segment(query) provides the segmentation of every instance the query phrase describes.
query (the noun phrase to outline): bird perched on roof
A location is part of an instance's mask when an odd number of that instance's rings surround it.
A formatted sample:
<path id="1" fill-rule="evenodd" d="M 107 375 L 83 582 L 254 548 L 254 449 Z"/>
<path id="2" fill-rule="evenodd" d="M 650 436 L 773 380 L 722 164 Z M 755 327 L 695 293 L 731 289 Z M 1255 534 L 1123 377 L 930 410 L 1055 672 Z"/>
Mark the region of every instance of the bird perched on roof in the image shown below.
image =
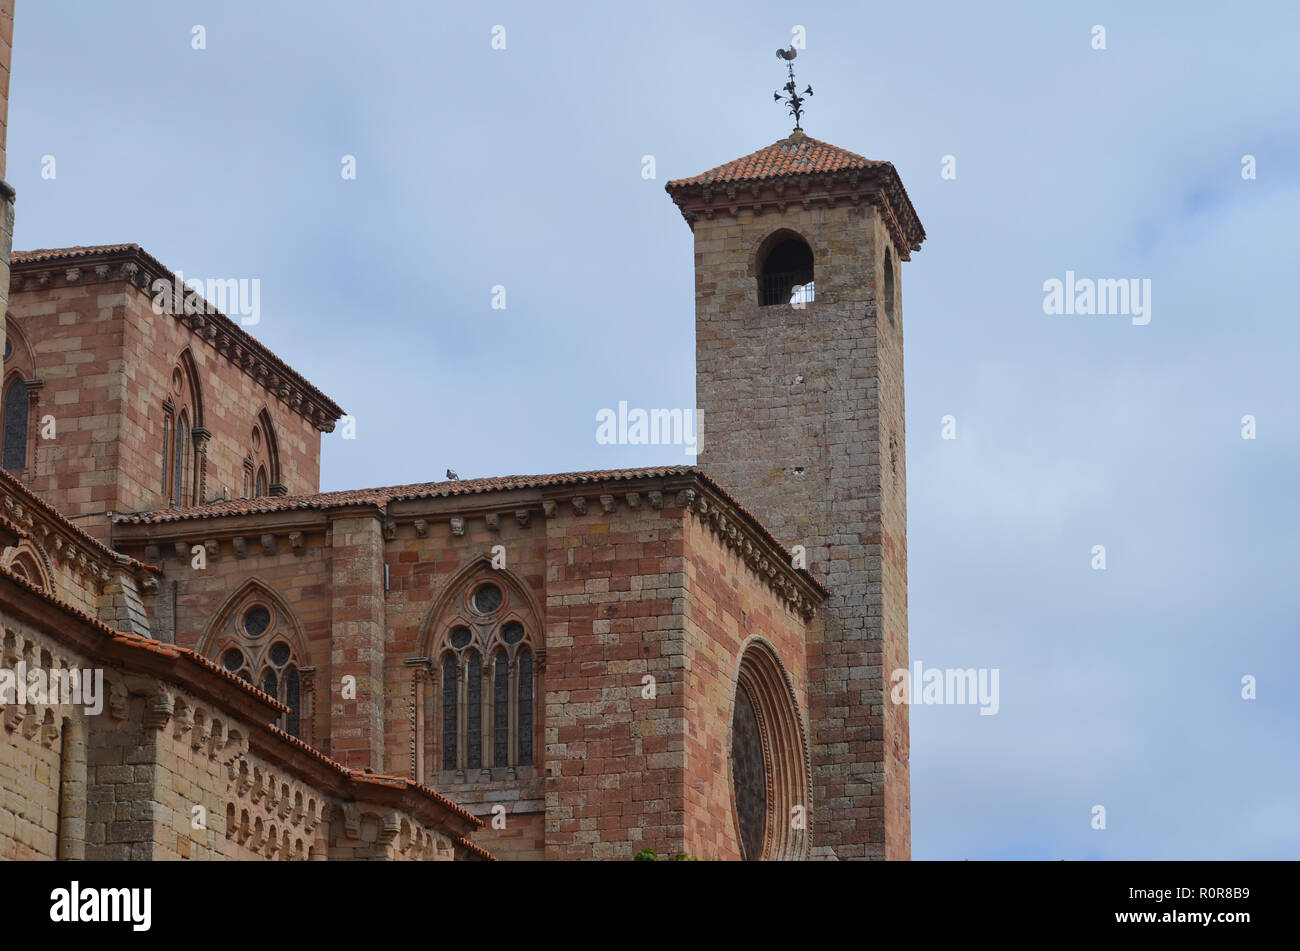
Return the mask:
<path id="1" fill-rule="evenodd" d="M 792 45 L 789 50 L 778 49 L 775 54 L 783 60 L 790 61 L 797 57 L 797 52 Z"/>
<path id="2" fill-rule="evenodd" d="M 458 481 L 460 477 L 458 475 L 454 470 L 448 469 L 446 471 L 446 479 L 450 481 Z"/>

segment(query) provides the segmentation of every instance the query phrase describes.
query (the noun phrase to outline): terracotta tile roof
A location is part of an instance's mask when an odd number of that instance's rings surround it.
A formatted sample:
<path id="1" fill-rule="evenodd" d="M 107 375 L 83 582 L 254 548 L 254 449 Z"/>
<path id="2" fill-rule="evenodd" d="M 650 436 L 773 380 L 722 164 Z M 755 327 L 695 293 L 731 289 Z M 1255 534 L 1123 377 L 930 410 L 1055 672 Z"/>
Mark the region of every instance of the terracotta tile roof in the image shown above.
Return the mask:
<path id="1" fill-rule="evenodd" d="M 105 555 L 115 563 L 131 567 L 136 570 L 146 570 L 156 574 L 161 574 L 160 570 L 114 550 L 87 533 L 64 516 L 53 506 L 29 489 L 20 481 L 4 470 L 0 470 L 0 496 L 5 488 L 22 497 L 26 504 L 41 511 L 43 515 L 74 535 L 79 542 Z"/>
<path id="2" fill-rule="evenodd" d="M 25 590 L 106 636 L 113 642 L 131 648 L 173 658 L 181 658 L 220 676 L 280 712 L 289 712 L 288 707 L 210 659 L 191 649 L 126 632 L 119 631 L 95 617 L 45 591 L 39 586 L 4 567 L 0 567 L 0 575 L 15 583 Z"/>
<path id="3" fill-rule="evenodd" d="M 129 648 L 187 661 L 216 674 L 280 712 L 289 712 L 288 707 L 222 666 L 191 649 L 114 629 L 97 618 L 55 597 L 30 581 L 0 565 L 0 576 L 12 582 L 32 595 L 50 604 L 109 638 L 111 642 Z M 331 768 L 340 775 L 356 782 L 371 783 L 401 789 L 412 789 L 474 826 L 483 827 L 483 821 L 430 787 L 402 777 L 372 774 L 343 766 L 303 741 L 272 724 L 266 724 L 265 729 L 279 740 L 304 752 Z M 462 838 L 458 840 L 468 848 L 490 858 L 490 854 Z"/>
<path id="4" fill-rule="evenodd" d="M 12 266 L 35 265 L 104 256 L 125 255 L 135 257 L 150 270 L 169 279 L 176 285 L 176 274 L 136 243 L 11 251 L 10 257 Z M 331 424 L 343 415 L 343 410 L 323 393 L 254 337 L 247 333 L 238 322 L 212 308 L 212 313 L 206 316 L 215 319 L 223 331 L 263 359 L 278 372 L 301 388 L 329 417 Z"/>
<path id="5" fill-rule="evenodd" d="M 354 781 L 386 786 L 397 789 L 413 789 L 434 800 L 464 820 L 478 827 L 483 827 L 485 822 L 451 800 L 443 796 L 431 787 L 402 776 L 370 773 L 357 769 L 350 769 L 349 774 Z"/>
<path id="6" fill-rule="evenodd" d="M 497 861 L 496 857 L 486 850 L 462 836 L 456 839 L 456 843 L 472 853 L 488 861 Z"/>
<path id="7" fill-rule="evenodd" d="M 266 497 L 255 499 L 224 500 L 202 506 L 117 515 L 115 523 L 143 525 L 310 509 L 322 510 L 357 505 L 385 506 L 393 502 L 427 498 L 465 496 L 513 489 L 581 485 L 677 476 L 691 476 L 716 492 L 749 521 L 762 536 L 789 560 L 790 553 L 762 522 L 730 494 L 698 468 L 690 466 L 666 466 L 539 475 L 521 475 L 411 484 L 377 488 L 338 491 L 305 496 Z M 828 589 L 804 568 L 797 571 L 824 596 L 830 595 Z"/>
<path id="8" fill-rule="evenodd" d="M 780 140 L 773 144 L 748 155 L 731 161 L 690 178 L 674 180 L 667 183 L 668 190 L 693 185 L 763 181 L 802 174 L 820 174 L 870 168 L 893 168 L 890 162 L 872 160 L 805 135 Z"/>
<path id="9" fill-rule="evenodd" d="M 131 251 L 144 251 L 138 244 L 128 244 L 89 246 L 76 246 L 52 249 L 36 249 L 25 251 L 18 250 L 11 252 L 11 264 L 37 263 L 73 259 L 98 254 Z"/>
<path id="10" fill-rule="evenodd" d="M 125 524 L 153 524 L 184 520 L 309 509 L 328 509 L 358 505 L 384 506 L 392 502 L 426 498 L 466 496 L 498 491 L 649 478 L 687 474 L 699 471 L 687 465 L 538 475 L 519 475 L 409 484 L 385 487 L 338 491 L 302 496 L 289 496 L 225 500 L 194 507 L 117 515 L 114 521 Z"/>
<path id="11" fill-rule="evenodd" d="M 784 213 L 787 203 L 833 201 L 843 197 L 855 203 L 866 197 L 879 204 L 897 254 L 906 261 L 925 239 L 925 231 L 894 166 L 888 161 L 872 160 L 798 132 L 757 151 L 694 176 L 667 182 L 665 188 L 693 229 L 697 216 L 751 209 L 756 215 L 769 207 Z"/>
<path id="12" fill-rule="evenodd" d="M 30 537 L 28 532 L 20 526 L 10 520 L 0 512 L 0 528 L 21 539 Z"/>

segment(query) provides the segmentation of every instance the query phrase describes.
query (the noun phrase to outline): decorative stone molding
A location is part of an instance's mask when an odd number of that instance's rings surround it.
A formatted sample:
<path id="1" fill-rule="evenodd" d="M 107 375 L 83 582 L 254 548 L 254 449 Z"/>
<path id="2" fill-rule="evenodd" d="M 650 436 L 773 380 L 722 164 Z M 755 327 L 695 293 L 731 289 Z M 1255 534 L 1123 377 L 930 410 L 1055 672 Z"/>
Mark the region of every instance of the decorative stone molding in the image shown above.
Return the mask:
<path id="1" fill-rule="evenodd" d="M 542 504 L 544 516 L 549 519 L 555 517 L 558 510 L 556 501 L 550 500 L 545 500 Z"/>
<path id="2" fill-rule="evenodd" d="M 213 348 L 213 353 L 230 361 L 232 365 L 250 374 L 271 394 L 283 401 L 287 408 L 305 418 L 320 432 L 332 431 L 343 410 L 304 380 L 234 320 L 216 310 L 210 302 L 188 304 L 190 294 L 182 292 L 188 306 L 172 316 Z M 18 261 L 12 265 L 15 286 L 34 286 L 44 290 L 57 281 L 72 285 L 89 280 L 121 280 L 149 295 L 155 280 L 164 279 L 173 287 L 179 287 L 177 276 L 139 247 L 120 247 L 77 254 L 75 264 L 60 266 L 56 262 Z"/>
<path id="3" fill-rule="evenodd" d="M 484 516 L 487 528 L 491 531 L 496 532 L 500 531 L 500 521 L 498 513 L 488 513 Z"/>
<path id="4" fill-rule="evenodd" d="M 587 503 L 585 497 L 578 496 L 570 500 L 575 513 L 580 516 L 586 514 L 587 508 Z"/>
<path id="5" fill-rule="evenodd" d="M 425 519 L 418 519 L 414 521 L 414 526 L 417 536 L 422 538 L 428 536 L 429 524 Z"/>
<path id="6" fill-rule="evenodd" d="M 685 506 L 688 512 L 709 528 L 722 544 L 736 553 L 758 579 L 774 592 L 793 610 L 807 621 L 814 616 L 821 599 L 813 586 L 791 566 L 788 554 L 760 535 L 727 503 L 686 488 L 679 493 L 679 503 Z"/>
<path id="7" fill-rule="evenodd" d="M 231 539 L 234 556 L 238 559 L 242 559 L 247 557 L 248 551 L 246 538 L 242 536 L 235 536 Z"/>
<path id="8" fill-rule="evenodd" d="M 169 690 L 161 689 L 147 700 L 143 721 L 145 728 L 160 730 L 164 730 L 170 721 L 175 710 L 175 698 Z"/>
<path id="9" fill-rule="evenodd" d="M 458 537 L 464 536 L 465 532 L 465 519 L 462 517 L 451 517 L 450 524 L 452 535 Z"/>
<path id="10" fill-rule="evenodd" d="M 651 508 L 657 510 L 663 509 L 663 492 L 655 490 L 647 493 L 648 500 Z"/>
<path id="11" fill-rule="evenodd" d="M 638 509 L 641 500 L 638 492 L 630 492 L 626 494 L 625 499 L 627 506 L 631 509 Z"/>
<path id="12" fill-rule="evenodd" d="M 530 512 L 526 509 L 518 509 L 514 512 L 516 521 L 520 528 L 528 528 L 530 521 Z"/>
<path id="13" fill-rule="evenodd" d="M 303 554 L 305 543 L 304 534 L 301 532 L 291 532 L 288 536 L 291 548 L 296 554 Z"/>
<path id="14" fill-rule="evenodd" d="M 383 522 L 382 529 L 383 536 L 385 540 L 391 542 L 397 540 L 397 523 L 391 519 L 387 519 Z"/>
<path id="15" fill-rule="evenodd" d="M 607 514 L 613 513 L 615 509 L 615 500 L 613 495 L 602 494 L 599 499 L 603 512 Z"/>
<path id="16" fill-rule="evenodd" d="M 108 706 L 110 715 L 114 720 L 122 721 L 127 718 L 129 710 L 129 693 L 125 685 L 120 680 L 114 680 L 109 687 Z"/>
<path id="17" fill-rule="evenodd" d="M 276 536 L 271 533 L 262 534 L 260 540 L 263 554 L 269 555 L 273 555 L 277 553 L 277 545 Z"/>

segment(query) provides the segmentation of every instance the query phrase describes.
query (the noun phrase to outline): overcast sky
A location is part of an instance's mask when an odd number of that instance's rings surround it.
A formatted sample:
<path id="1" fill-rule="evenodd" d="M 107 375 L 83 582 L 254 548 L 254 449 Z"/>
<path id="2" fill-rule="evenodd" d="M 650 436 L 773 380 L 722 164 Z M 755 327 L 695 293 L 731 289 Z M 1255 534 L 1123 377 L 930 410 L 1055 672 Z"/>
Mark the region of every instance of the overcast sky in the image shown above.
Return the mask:
<path id="1" fill-rule="evenodd" d="M 897 166 L 929 236 L 901 273 L 906 352 L 911 657 L 929 667 L 999 668 L 1000 711 L 937 705 L 911 709 L 914 858 L 1300 858 L 1300 656 L 1296 540 L 1300 532 L 1296 223 L 1300 218 L 1300 17 L 1292 4 L 1129 3 L 493 4 L 18 0 L 10 111 L 8 180 L 17 188 L 16 249 L 135 241 L 185 276 L 260 278 L 262 322 L 249 330 L 356 418 L 357 439 L 324 438 L 324 490 L 430 480 L 452 466 L 464 477 L 683 462 L 678 448 L 597 446 L 594 415 L 601 407 L 694 405 L 692 235 L 662 186 L 775 142 L 791 125 L 770 94 L 785 78 L 772 51 L 805 27 L 797 78 L 816 89 L 803 124 L 810 135 Z M 1043 283 L 1077 277 L 1150 279 L 1151 320 L 1045 315 Z M 342 155 L 356 156 L 356 180 L 341 177 Z M 506 287 L 506 310 L 491 309 L 493 285 Z M 943 416 L 956 417 L 957 439 L 941 439 Z M 1241 698 L 1245 676 L 1257 677 L 1257 700 Z M 1106 546 L 1106 570 L 1092 569 L 1094 545 Z M 1256 417 L 1257 439 L 1242 439 L 1244 415 Z M 491 49 L 493 26 L 505 26 L 506 49 Z M 1106 807 L 1106 829 L 1092 829 L 1094 805 Z M 955 156 L 956 179 L 940 177 L 945 155 Z M 192 49 L 193 26 L 204 26 L 206 50 Z M 644 155 L 655 156 L 656 179 L 642 178 Z M 1244 155 L 1254 155 L 1257 178 L 1242 178 Z M 56 178 L 41 178 L 45 155 L 55 156 Z"/>

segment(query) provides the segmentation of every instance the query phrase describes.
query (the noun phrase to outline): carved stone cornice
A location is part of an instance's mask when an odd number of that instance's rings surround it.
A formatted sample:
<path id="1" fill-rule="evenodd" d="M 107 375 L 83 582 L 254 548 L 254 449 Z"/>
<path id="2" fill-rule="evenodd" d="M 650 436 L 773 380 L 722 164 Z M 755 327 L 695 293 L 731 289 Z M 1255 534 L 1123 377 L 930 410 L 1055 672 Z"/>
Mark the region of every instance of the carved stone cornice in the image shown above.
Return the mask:
<path id="1" fill-rule="evenodd" d="M 343 410 L 247 332 L 239 324 L 203 300 L 201 312 L 183 312 L 170 314 L 217 354 L 252 377 L 271 394 L 322 432 L 332 432 Z M 153 282 L 164 279 L 173 287 L 178 283 L 176 275 L 137 245 L 122 245 L 97 248 L 60 250 L 38 253 L 16 252 L 13 257 L 11 287 L 13 294 L 28 289 L 45 290 L 60 286 L 124 282 L 151 298 Z"/>
<path id="2" fill-rule="evenodd" d="M 808 210 L 819 205 L 833 208 L 842 201 L 855 206 L 870 205 L 879 209 L 899 258 L 909 260 L 911 251 L 919 250 L 925 238 L 925 231 L 896 171 L 890 163 L 881 162 L 864 169 L 852 169 L 817 175 L 794 175 L 779 179 L 745 183 L 744 194 L 732 182 L 725 185 L 691 182 L 669 182 L 666 189 L 692 229 L 700 218 L 710 220 L 720 213 L 735 217 L 743 213 L 760 215 L 768 211 L 784 213 L 792 203 Z"/>

